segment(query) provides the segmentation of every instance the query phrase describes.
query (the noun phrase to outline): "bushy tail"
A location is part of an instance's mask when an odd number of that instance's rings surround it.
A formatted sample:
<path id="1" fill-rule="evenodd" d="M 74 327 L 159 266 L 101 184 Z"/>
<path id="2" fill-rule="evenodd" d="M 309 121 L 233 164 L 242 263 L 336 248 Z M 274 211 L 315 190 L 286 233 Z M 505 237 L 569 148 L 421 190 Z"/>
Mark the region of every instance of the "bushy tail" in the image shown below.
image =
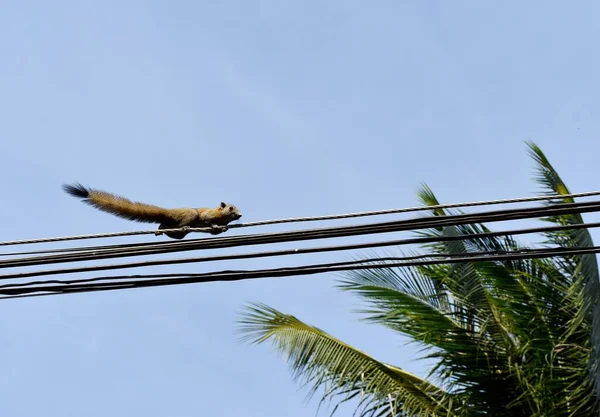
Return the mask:
<path id="1" fill-rule="evenodd" d="M 81 199 L 86 203 L 102 211 L 130 220 L 148 223 L 160 223 L 167 222 L 172 219 L 169 215 L 169 210 L 159 207 L 138 202 L 134 202 L 128 199 L 104 191 L 87 188 L 78 183 L 72 185 L 64 184 L 62 190 L 73 196 Z"/>

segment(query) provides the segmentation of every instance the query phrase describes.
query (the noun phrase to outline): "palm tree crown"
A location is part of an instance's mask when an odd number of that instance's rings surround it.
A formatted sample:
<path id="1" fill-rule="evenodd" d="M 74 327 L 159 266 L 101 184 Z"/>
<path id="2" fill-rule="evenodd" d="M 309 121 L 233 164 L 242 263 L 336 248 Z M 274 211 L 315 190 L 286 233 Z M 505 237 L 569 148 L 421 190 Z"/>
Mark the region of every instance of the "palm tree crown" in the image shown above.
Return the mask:
<path id="1" fill-rule="evenodd" d="M 597 360 L 600 332 L 598 266 L 594 254 L 537 259 L 500 260 L 382 269 L 355 270 L 345 273 L 339 287 L 353 292 L 366 301 L 369 307 L 364 313 L 369 320 L 406 335 L 425 348 L 435 364 L 426 378 L 420 378 L 392 365 L 384 363 L 314 327 L 263 304 L 251 304 L 240 321 L 240 329 L 250 341 L 259 343 L 271 341 L 276 349 L 287 357 L 294 376 L 308 382 L 312 392 L 322 392 L 323 399 L 335 399 L 340 402 L 358 398 L 360 415 L 379 416 L 589 416 L 598 414 L 597 393 Z M 474 236 L 489 231 L 482 223 L 433 229 L 418 232 L 425 238 L 460 234 L 464 239 L 424 245 L 423 249 L 430 253 L 451 254 L 485 251 L 510 251 L 524 249 L 523 245 L 510 236 L 488 237 Z M 551 194 L 568 194 L 569 190 L 539 148 L 534 143 L 528 143 L 529 150 L 537 166 L 537 181 Z M 545 232 L 545 244 L 564 247 L 591 247 L 593 243 L 587 228 Z M 542 219 L 559 225 L 583 223 L 582 215 L 575 214 Z M 424 205 L 440 204 L 431 190 L 425 185 L 418 195 Z M 457 212 L 435 209 L 431 215 L 443 216 Z M 573 202 L 566 197 L 562 202 Z"/>

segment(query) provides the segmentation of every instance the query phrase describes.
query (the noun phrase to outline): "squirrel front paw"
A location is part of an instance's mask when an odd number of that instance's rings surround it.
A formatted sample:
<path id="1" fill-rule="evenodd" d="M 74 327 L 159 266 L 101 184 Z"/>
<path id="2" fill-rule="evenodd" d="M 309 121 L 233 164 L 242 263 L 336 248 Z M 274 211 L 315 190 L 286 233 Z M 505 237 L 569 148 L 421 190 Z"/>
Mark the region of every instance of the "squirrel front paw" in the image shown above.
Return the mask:
<path id="1" fill-rule="evenodd" d="M 216 235 L 224 232 L 228 230 L 228 228 L 223 226 L 213 225 L 212 224 L 210 233 L 214 235 Z"/>

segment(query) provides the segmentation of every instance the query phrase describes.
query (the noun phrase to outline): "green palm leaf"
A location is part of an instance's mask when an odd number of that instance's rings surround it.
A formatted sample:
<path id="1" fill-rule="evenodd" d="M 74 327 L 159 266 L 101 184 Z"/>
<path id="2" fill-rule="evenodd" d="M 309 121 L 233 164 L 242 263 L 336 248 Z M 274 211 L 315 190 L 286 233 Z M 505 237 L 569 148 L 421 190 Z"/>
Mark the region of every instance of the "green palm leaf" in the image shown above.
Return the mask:
<path id="1" fill-rule="evenodd" d="M 314 394 L 320 388 L 324 389 L 323 400 L 336 398 L 341 402 L 361 396 L 366 409 L 365 415 L 376 415 L 380 412 L 389 412 L 390 407 L 408 416 L 430 416 L 447 415 L 448 411 L 442 406 L 440 401 L 445 394 L 440 388 L 397 367 L 378 361 L 370 356 L 346 344 L 317 328 L 304 323 L 293 316 L 284 314 L 263 304 L 253 304 L 248 306 L 239 323 L 239 330 L 245 335 L 242 339 L 257 343 L 271 342 L 277 351 L 286 356 L 294 377 L 304 379 L 307 384 L 312 385 L 310 392 Z"/>
<path id="2" fill-rule="evenodd" d="M 571 334 L 577 331 L 581 324 L 588 320 L 592 322 L 591 337 L 590 343 L 593 347 L 593 359 L 590 364 L 590 377 L 595 387 L 597 397 L 600 397 L 600 302 L 600 279 L 596 255 L 582 255 L 557 260 L 560 267 L 574 279 L 580 278 L 580 285 L 572 286 L 574 292 L 581 292 L 579 297 L 581 301 L 580 306 L 567 329 L 567 333 Z M 545 189 L 546 194 L 553 195 L 563 195 L 571 193 L 569 189 L 556 171 L 540 148 L 532 142 L 528 142 L 529 152 L 537 164 L 537 180 Z M 567 231 L 550 233 L 546 234 L 548 241 L 565 247 L 591 247 L 595 245 L 587 228 Z M 580 213 L 549 218 L 545 220 L 560 224 L 583 224 L 584 221 Z M 575 201 L 571 198 L 564 198 L 563 203 L 570 203 Z"/>
<path id="3" fill-rule="evenodd" d="M 239 325 L 246 339 L 256 343 L 271 342 L 277 351 L 287 357 L 294 377 L 303 379 L 310 387 L 310 395 L 323 390 L 322 401 L 335 399 L 340 403 L 354 399 L 359 399 L 360 415 L 377 416 L 537 416 L 596 416 L 599 409 L 600 319 L 598 265 L 594 255 L 537 259 L 473 262 L 404 268 L 372 269 L 350 271 L 344 274 L 339 287 L 355 293 L 368 304 L 362 313 L 367 321 L 379 324 L 410 337 L 435 364 L 426 378 L 421 379 L 394 366 L 382 362 L 293 317 L 261 304 L 249 306 Z M 433 228 L 416 233 L 425 237 L 462 236 L 462 240 L 427 244 L 420 249 L 436 254 L 464 254 L 481 251 L 512 251 L 526 248 L 511 237 L 481 237 L 476 235 L 490 231 L 483 223 L 449 227 Z M 538 167 L 538 180 L 549 194 L 567 195 L 569 190 L 538 147 L 530 142 L 530 151 Z M 546 244 L 565 247 L 594 246 L 588 230 L 579 229 L 575 231 L 546 233 Z M 558 224 L 583 224 L 583 218 L 578 214 L 543 219 Z M 439 200 L 425 184 L 417 196 L 426 205 L 439 205 Z M 429 215 L 444 216 L 461 211 L 433 209 Z M 433 376 L 441 382 L 437 386 L 430 382 Z"/>

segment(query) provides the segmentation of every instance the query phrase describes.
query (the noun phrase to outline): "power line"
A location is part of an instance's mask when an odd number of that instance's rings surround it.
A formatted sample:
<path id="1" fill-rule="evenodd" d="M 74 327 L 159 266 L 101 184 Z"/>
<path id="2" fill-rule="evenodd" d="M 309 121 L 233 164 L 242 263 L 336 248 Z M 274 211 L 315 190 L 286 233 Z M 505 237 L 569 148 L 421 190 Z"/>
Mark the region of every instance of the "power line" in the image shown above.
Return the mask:
<path id="1" fill-rule="evenodd" d="M 600 246 L 584 248 L 562 248 L 532 249 L 506 252 L 498 255 L 490 255 L 485 252 L 475 252 L 458 256 L 454 254 L 446 254 L 446 259 L 433 259 L 417 261 L 405 261 L 412 257 L 394 258 L 401 261 L 379 263 L 377 258 L 358 261 L 308 265 L 296 267 L 292 267 L 246 271 L 221 271 L 197 274 L 160 274 L 99 277 L 88 279 L 87 283 L 79 285 L 42 285 L 34 287 L 23 286 L 1 287 L 0 294 L 5 294 L 1 299 L 101 291 L 187 284 L 203 282 L 230 281 L 263 278 L 273 278 L 293 276 L 318 274 L 328 272 L 339 272 L 359 270 L 420 266 L 442 264 L 453 264 L 467 262 L 483 262 L 545 258 L 560 256 L 572 256 L 588 254 L 595 254 L 600 252 Z M 89 281 L 98 279 L 111 280 L 114 282 L 102 283 Z M 421 259 L 432 255 L 419 255 Z M 130 280 L 117 282 L 117 280 Z"/>
<path id="2" fill-rule="evenodd" d="M 476 256 L 493 255 L 499 255 L 523 253 L 537 254 L 538 253 L 545 253 L 549 250 L 561 251 L 564 248 L 548 248 L 540 249 L 522 248 L 514 251 L 502 250 L 479 251 L 467 253 L 440 253 L 416 255 L 399 257 L 386 257 L 368 258 L 356 260 L 305 266 L 310 267 L 318 266 L 323 267 L 330 267 L 347 266 L 361 264 L 377 264 L 383 262 L 404 262 L 432 258 L 439 258 L 448 259 L 459 258 L 462 260 Z M 0 293 L 5 289 L 53 284 L 63 284 L 67 285 L 96 282 L 99 281 L 117 281 L 134 277 L 174 277 L 189 276 L 190 274 L 185 274 L 178 273 L 174 274 L 161 274 L 121 276 L 104 276 L 89 278 L 66 280 L 51 280 L 33 281 L 21 283 L 13 283 L 0 285 Z M 196 277 L 203 276 L 213 276 L 225 274 L 240 273 L 246 273 L 251 271 L 241 270 L 225 270 L 221 271 L 196 274 L 192 274 Z M 277 269 L 280 270 L 286 270 L 290 267 Z M 579 248 L 568 248 L 574 250 Z"/>
<path id="3" fill-rule="evenodd" d="M 500 231 L 447 236 L 412 238 L 352 244 L 289 249 L 282 250 L 235 254 L 172 259 L 131 262 L 118 264 L 98 265 L 26 272 L 0 275 L 0 280 L 32 278 L 38 276 L 59 275 L 88 272 L 166 265 L 247 259 L 329 252 L 395 246 L 400 246 L 412 244 L 422 244 L 438 242 L 461 241 L 468 241 L 503 236 L 509 236 L 538 233 L 554 232 L 570 230 L 587 229 L 600 227 L 600 222 L 584 224 L 572 224 Z"/>
<path id="4" fill-rule="evenodd" d="M 74 262 L 131 256 L 158 254 L 203 249 L 212 249 L 262 244 L 266 244 L 363 235 L 413 230 L 425 228 L 436 228 L 474 223 L 492 222 L 527 219 L 545 216 L 557 216 L 570 214 L 600 211 L 600 201 L 574 203 L 517 209 L 510 209 L 484 212 L 473 214 L 462 214 L 443 216 L 437 216 L 368 224 L 311 229 L 296 231 L 212 238 L 183 241 L 175 241 L 164 243 L 150 243 L 127 245 L 117 245 L 103 249 L 96 248 L 89 250 L 57 255 L 10 259 L 0 261 L 0 268 L 28 266 L 66 262 Z"/>
<path id="5" fill-rule="evenodd" d="M 233 224 L 226 227 L 231 228 L 237 228 L 297 222 L 320 221 L 372 216 L 390 214 L 395 214 L 420 211 L 466 207 L 471 207 L 488 205 L 509 204 L 527 202 L 559 200 L 595 196 L 600 195 L 600 191 L 587 192 L 558 195 L 550 195 L 516 198 L 445 204 L 381 210 L 333 215 L 279 219 L 244 223 L 240 224 Z M 181 231 L 181 228 L 173 229 L 152 230 L 125 232 L 104 233 L 61 237 L 31 239 L 0 242 L 0 246 L 21 245 L 28 244 L 43 243 L 89 239 L 143 235 Z M 188 228 L 189 232 L 210 232 L 211 228 Z"/>

